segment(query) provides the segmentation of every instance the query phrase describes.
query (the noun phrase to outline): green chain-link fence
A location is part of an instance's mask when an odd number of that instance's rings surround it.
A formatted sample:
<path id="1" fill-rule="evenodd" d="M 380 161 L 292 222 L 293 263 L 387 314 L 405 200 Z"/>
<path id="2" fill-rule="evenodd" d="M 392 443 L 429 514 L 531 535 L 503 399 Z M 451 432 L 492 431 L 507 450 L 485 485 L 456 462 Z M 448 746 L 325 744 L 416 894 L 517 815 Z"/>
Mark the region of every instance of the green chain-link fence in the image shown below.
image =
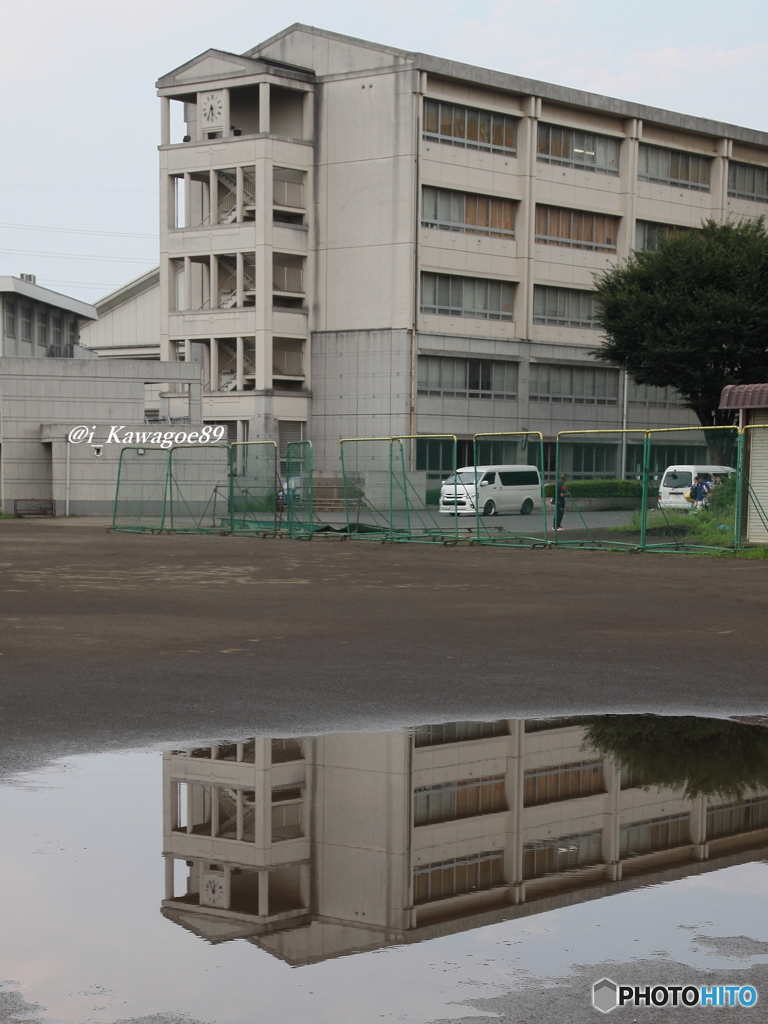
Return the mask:
<path id="1" fill-rule="evenodd" d="M 389 500 L 390 490 L 390 438 L 343 439 L 340 444 L 340 454 L 346 530 L 348 535 L 365 539 L 388 539 L 390 531 Z"/>
<path id="2" fill-rule="evenodd" d="M 288 442 L 286 449 L 286 461 L 283 496 L 287 517 L 288 534 L 293 538 L 304 537 L 311 537 L 317 526 L 313 512 L 313 449 L 310 441 Z"/>
<path id="3" fill-rule="evenodd" d="M 112 520 L 113 529 L 131 532 L 156 532 L 163 529 L 166 508 L 170 451 L 162 449 L 125 447 L 120 454 Z"/>
<path id="4" fill-rule="evenodd" d="M 547 513 L 544 471 L 544 441 L 542 433 L 530 431 L 476 434 L 473 441 L 474 471 L 464 487 L 469 512 L 474 512 L 475 542 L 482 544 L 537 546 L 547 542 Z"/>
<path id="5" fill-rule="evenodd" d="M 233 532 L 242 533 L 273 534 L 283 528 L 283 513 L 284 495 L 279 473 L 278 450 L 275 441 L 235 442 L 230 447 L 230 481 L 228 526 Z"/>
<path id="6" fill-rule="evenodd" d="M 226 528 L 229 522 L 230 446 L 214 445 L 174 447 L 170 451 L 168 482 L 168 497 L 164 529 L 176 532 L 207 532 L 220 531 L 224 519 Z"/>

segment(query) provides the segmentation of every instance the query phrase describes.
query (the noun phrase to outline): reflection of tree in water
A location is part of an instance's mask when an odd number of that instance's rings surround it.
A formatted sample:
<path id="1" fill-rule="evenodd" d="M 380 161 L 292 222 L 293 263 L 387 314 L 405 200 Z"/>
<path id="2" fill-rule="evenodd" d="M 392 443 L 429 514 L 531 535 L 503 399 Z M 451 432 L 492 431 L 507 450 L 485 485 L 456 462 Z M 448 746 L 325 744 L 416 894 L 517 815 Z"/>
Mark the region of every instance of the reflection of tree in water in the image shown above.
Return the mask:
<path id="1" fill-rule="evenodd" d="M 686 798 L 716 795 L 733 799 L 742 799 L 746 790 L 768 788 L 768 729 L 725 720 L 701 718 L 691 716 L 608 715 L 591 718 L 588 723 L 584 743 L 604 756 L 611 756 L 623 766 L 639 774 L 642 786 L 662 786 L 684 791 Z"/>

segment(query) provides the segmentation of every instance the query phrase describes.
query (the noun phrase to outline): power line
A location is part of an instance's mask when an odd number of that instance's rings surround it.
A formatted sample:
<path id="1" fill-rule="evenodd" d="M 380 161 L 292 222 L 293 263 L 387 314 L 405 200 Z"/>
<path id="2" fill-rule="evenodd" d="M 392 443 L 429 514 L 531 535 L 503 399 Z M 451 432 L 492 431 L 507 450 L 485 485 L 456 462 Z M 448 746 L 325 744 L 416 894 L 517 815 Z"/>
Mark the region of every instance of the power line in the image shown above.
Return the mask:
<path id="1" fill-rule="evenodd" d="M 158 239 L 158 234 L 129 233 L 79 229 L 70 229 L 41 226 L 6 223 L 0 223 L 0 228 L 6 228 L 72 234 L 78 234 L 133 238 L 147 238 Z"/>
<path id="2" fill-rule="evenodd" d="M 111 189 L 92 187 L 60 186 L 56 186 L 48 184 L 42 185 L 33 185 L 17 183 L 0 183 L 0 188 L 21 188 L 43 190 L 49 191 L 50 189 L 71 191 L 122 193 L 153 195 L 157 196 L 158 192 L 153 190 Z"/>
<path id="3" fill-rule="evenodd" d="M 107 256 L 90 256 L 81 254 L 65 253 L 51 253 L 35 251 L 10 249 L 4 249 L 0 248 L 0 253 L 7 254 L 31 256 L 46 258 L 58 258 L 77 259 L 98 262 L 141 263 L 145 264 L 158 262 L 158 257 L 146 258 L 119 257 Z"/>

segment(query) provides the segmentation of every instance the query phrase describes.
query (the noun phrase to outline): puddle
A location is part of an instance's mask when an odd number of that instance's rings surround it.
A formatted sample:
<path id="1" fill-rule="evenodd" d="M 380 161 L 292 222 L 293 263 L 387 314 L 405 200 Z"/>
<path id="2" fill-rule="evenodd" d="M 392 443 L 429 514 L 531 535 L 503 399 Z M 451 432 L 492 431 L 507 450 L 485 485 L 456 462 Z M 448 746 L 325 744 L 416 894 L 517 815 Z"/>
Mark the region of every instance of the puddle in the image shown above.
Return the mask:
<path id="1" fill-rule="evenodd" d="M 768 728 L 714 720 L 617 716 L 608 718 L 449 723 L 409 731 L 335 734 L 297 739 L 252 738 L 160 753 L 146 751 L 74 757 L 0 788 L 0 878 L 0 1022 L 20 1021 L 257 1024 L 332 1024 L 390 1020 L 414 1024 L 460 1020 L 531 1021 L 596 1019 L 590 1003 L 592 983 L 606 974 L 621 984 L 751 984 L 768 1000 Z M 658 1008 L 624 1009 L 616 1020 L 661 1019 Z M 704 1008 L 680 1010 L 684 1020 L 709 1019 Z M 761 1008 L 740 1012 L 760 1020 Z"/>

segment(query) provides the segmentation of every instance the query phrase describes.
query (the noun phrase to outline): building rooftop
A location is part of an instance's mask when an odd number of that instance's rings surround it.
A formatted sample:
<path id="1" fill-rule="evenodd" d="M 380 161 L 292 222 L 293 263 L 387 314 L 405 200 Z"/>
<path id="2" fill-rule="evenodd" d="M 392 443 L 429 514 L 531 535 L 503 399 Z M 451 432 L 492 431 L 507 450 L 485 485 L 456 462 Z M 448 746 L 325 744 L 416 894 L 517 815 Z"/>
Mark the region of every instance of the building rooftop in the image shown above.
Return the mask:
<path id="1" fill-rule="evenodd" d="M 98 315 L 96 310 L 92 305 L 54 291 L 32 282 L 9 276 L 1 276 L 0 281 L 0 294 L 15 293 L 41 303 L 44 303 L 75 314 L 82 319 L 96 320 Z"/>
<path id="2" fill-rule="evenodd" d="M 745 409 L 768 408 L 768 383 L 755 383 L 757 384 L 729 385 L 722 390 L 719 406 L 722 409 Z"/>

